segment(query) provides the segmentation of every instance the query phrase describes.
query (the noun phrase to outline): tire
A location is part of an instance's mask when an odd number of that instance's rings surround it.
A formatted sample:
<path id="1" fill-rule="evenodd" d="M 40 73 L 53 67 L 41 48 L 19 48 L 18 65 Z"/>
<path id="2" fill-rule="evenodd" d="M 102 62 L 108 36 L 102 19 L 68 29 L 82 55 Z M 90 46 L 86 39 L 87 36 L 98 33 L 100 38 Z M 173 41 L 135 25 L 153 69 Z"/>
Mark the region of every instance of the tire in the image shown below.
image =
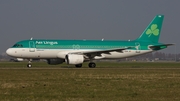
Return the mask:
<path id="1" fill-rule="evenodd" d="M 96 66 L 97 65 L 93 62 L 89 63 L 88 67 L 89 65 L 89 68 L 95 68 Z"/>
<path id="2" fill-rule="evenodd" d="M 75 65 L 75 67 L 80 68 L 82 67 L 82 64 L 79 64 Z"/>
<path id="3" fill-rule="evenodd" d="M 27 64 L 27 67 L 30 68 L 33 66 L 31 64 Z"/>

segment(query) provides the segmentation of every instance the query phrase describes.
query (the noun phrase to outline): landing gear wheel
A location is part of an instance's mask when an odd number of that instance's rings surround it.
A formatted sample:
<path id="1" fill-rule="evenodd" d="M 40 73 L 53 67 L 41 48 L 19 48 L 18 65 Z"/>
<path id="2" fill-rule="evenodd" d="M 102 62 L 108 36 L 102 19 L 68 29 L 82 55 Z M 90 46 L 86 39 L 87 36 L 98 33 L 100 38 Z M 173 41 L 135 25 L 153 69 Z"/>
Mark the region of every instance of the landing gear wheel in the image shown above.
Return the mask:
<path id="1" fill-rule="evenodd" d="M 80 68 L 82 67 L 82 64 L 79 64 L 75 65 L 75 67 Z"/>
<path id="2" fill-rule="evenodd" d="M 33 60 L 31 59 L 27 59 L 29 60 L 27 66 L 29 68 L 33 67 L 32 66 L 31 61 Z"/>
<path id="3" fill-rule="evenodd" d="M 93 62 L 90 62 L 88 66 L 90 67 L 88 68 L 95 68 L 96 66 L 97 65 Z"/>
<path id="4" fill-rule="evenodd" d="M 33 66 L 31 64 L 27 64 L 27 67 L 30 68 Z"/>

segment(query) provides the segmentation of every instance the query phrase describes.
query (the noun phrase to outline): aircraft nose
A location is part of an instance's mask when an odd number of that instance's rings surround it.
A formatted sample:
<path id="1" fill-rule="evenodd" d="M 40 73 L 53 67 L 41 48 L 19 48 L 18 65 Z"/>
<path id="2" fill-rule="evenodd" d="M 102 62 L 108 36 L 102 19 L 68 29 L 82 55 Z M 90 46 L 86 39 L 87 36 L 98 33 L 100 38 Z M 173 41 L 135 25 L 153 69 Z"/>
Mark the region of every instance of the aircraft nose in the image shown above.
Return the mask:
<path id="1" fill-rule="evenodd" d="M 10 48 L 6 50 L 6 53 L 10 56 L 12 56 L 13 53 L 12 48 L 11 50 Z"/>

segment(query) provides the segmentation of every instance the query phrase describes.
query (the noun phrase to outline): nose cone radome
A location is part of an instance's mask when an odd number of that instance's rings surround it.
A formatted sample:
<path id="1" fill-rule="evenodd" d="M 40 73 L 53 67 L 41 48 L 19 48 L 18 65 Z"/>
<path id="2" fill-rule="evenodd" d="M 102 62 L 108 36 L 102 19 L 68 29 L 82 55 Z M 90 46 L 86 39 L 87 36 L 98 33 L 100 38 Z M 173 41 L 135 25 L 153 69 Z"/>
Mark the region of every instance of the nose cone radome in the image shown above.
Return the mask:
<path id="1" fill-rule="evenodd" d="M 6 53 L 10 56 L 14 55 L 13 54 L 13 52 L 11 48 L 10 48 L 6 50 Z"/>

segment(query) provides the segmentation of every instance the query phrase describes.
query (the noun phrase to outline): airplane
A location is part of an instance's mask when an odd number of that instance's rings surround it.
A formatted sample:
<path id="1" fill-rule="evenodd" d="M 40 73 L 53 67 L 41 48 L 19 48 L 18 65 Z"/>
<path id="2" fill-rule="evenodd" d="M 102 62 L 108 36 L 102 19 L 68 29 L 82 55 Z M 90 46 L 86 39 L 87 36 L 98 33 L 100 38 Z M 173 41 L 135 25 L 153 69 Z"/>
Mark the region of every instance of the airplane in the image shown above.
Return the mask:
<path id="1" fill-rule="evenodd" d="M 136 56 L 164 49 L 173 44 L 168 44 L 158 43 L 159 39 L 162 25 L 164 17 L 164 15 L 156 15 L 154 18 L 140 36 L 136 39 L 131 41 L 131 40 L 124 41 L 118 40 L 103 40 L 105 39 L 99 40 L 46 40 L 42 39 L 38 40 L 36 39 L 32 39 L 20 41 L 16 43 L 10 48 L 8 48 L 6 52 L 9 56 L 14 57 L 20 59 L 28 59 L 28 62 L 27 67 L 32 67 L 32 59 L 46 59 L 48 64 L 53 65 L 62 64 L 64 61 L 65 63 L 75 65 L 75 67 L 82 67 L 82 63 L 85 62 L 89 62 L 88 66 L 91 68 L 95 68 L 96 66 L 95 62 L 93 62 L 93 60 L 102 59 L 118 59 Z"/>

